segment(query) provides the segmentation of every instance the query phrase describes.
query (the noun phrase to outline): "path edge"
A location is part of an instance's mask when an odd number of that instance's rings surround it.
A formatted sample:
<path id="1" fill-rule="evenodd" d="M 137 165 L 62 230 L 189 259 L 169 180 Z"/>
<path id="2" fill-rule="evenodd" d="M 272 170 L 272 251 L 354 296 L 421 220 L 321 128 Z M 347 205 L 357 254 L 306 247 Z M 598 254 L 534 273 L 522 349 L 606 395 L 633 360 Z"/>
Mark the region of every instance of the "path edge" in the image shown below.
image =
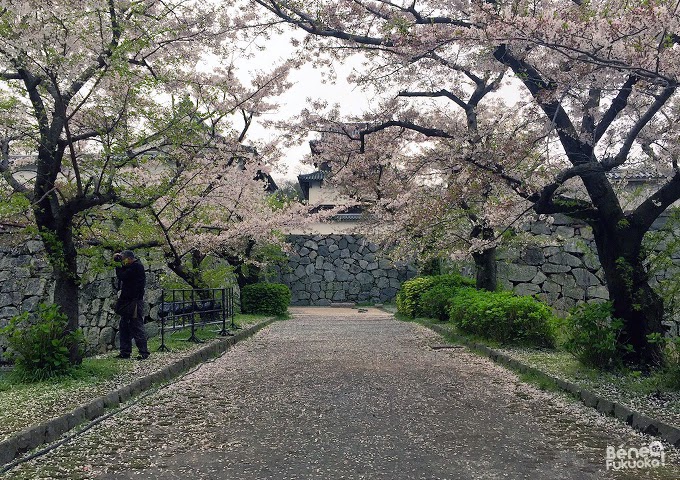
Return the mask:
<path id="1" fill-rule="evenodd" d="M 680 429 L 661 420 L 649 417 L 615 401 L 606 398 L 578 385 L 554 376 L 520 361 L 483 344 L 466 340 L 462 338 L 456 338 L 456 342 L 460 343 L 477 353 L 516 372 L 532 375 L 542 380 L 552 383 L 559 389 L 570 394 L 588 407 L 594 408 L 603 415 L 613 417 L 627 424 L 639 432 L 660 438 L 675 447 L 680 448 Z M 443 327 L 435 324 L 420 324 L 445 338 L 452 334 Z"/>
<path id="2" fill-rule="evenodd" d="M 24 429 L 0 442 L 0 468 L 40 446 L 57 441 L 61 436 L 85 422 L 94 421 L 106 414 L 108 409 L 118 408 L 122 404 L 157 385 L 173 380 L 188 370 L 210 359 L 224 353 L 237 343 L 252 336 L 262 329 L 279 319 L 273 317 L 251 326 L 243 329 L 232 336 L 221 338 L 147 375 L 78 407 L 67 413 L 39 424 Z"/>

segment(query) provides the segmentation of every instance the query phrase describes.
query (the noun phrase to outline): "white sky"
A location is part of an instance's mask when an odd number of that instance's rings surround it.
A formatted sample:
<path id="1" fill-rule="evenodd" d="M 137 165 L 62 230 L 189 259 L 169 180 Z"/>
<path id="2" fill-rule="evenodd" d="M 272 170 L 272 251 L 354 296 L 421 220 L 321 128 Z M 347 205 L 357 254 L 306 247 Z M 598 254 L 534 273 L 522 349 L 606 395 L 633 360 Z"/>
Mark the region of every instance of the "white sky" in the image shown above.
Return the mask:
<path id="1" fill-rule="evenodd" d="M 352 71 L 352 62 L 347 64 L 334 65 L 337 75 L 336 80 L 332 83 L 325 81 L 322 72 L 308 64 L 290 74 L 289 79 L 294 85 L 278 99 L 280 106 L 277 113 L 260 117 L 260 120 L 283 120 L 293 117 L 309 106 L 309 99 L 317 99 L 327 101 L 329 105 L 337 103 L 341 104 L 341 111 L 346 115 L 360 116 L 371 100 L 367 94 L 347 83 L 346 78 Z M 273 38 L 267 42 L 267 50 L 257 54 L 255 58 L 248 60 L 243 79 L 244 83 L 249 83 L 247 72 L 259 69 L 266 71 L 274 65 L 283 64 L 294 49 L 289 43 L 289 34 Z M 287 150 L 285 154 L 286 172 L 274 172 L 274 180 L 288 179 L 297 180 L 297 174 L 312 172 L 313 167 L 300 164 L 301 158 L 309 152 L 309 144 L 305 141 L 301 145 Z M 248 133 L 249 140 L 267 140 L 277 133 L 269 129 L 264 129 L 256 117 Z M 315 137 L 311 135 L 308 140 Z"/>

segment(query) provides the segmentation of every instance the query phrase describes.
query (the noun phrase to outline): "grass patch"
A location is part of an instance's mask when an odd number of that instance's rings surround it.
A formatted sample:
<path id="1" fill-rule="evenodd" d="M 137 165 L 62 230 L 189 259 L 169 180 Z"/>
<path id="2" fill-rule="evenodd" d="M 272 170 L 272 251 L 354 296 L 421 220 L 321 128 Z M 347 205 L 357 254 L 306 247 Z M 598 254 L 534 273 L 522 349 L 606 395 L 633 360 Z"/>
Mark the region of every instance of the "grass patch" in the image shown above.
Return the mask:
<path id="1" fill-rule="evenodd" d="M 158 352 L 160 337 L 149 338 L 149 347 L 152 353 L 151 357 L 143 362 L 115 359 L 116 351 L 92 357 L 85 358 L 81 364 L 62 376 L 40 382 L 30 383 L 24 382 L 11 371 L 0 371 L 0 441 L 12 434 L 30 426 L 67 413 L 77 406 L 88 402 L 97 397 L 105 395 L 122 385 L 128 384 L 142 376 L 157 370 L 183 357 L 185 352 L 198 350 L 203 345 L 185 341 L 190 335 L 189 329 L 166 334 L 166 345 L 170 347 L 170 352 Z M 270 317 L 261 315 L 237 315 L 234 322 L 243 326 L 250 326 L 261 322 Z M 220 326 L 211 325 L 197 330 L 197 336 L 206 342 L 218 337 Z"/>
<path id="2" fill-rule="evenodd" d="M 524 372 L 522 373 L 518 373 L 518 376 L 521 382 L 530 384 L 534 386 L 543 391 L 558 392 L 562 391 L 554 381 L 541 375 L 539 375 L 533 372 Z"/>

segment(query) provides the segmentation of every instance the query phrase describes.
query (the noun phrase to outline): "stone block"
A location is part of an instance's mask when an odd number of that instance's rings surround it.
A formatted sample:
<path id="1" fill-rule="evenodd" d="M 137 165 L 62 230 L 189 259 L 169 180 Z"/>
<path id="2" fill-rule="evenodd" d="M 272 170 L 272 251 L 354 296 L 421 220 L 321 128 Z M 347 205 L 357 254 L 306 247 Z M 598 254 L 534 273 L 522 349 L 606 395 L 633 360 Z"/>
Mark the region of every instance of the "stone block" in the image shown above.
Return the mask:
<path id="1" fill-rule="evenodd" d="M 592 286 L 587 288 L 587 299 L 600 299 L 609 300 L 609 293 L 607 288 L 603 286 Z"/>
<path id="2" fill-rule="evenodd" d="M 117 391 L 114 391 L 109 393 L 109 394 L 104 396 L 104 407 L 107 408 L 114 408 L 118 407 L 119 404 L 120 406 L 120 398 Z"/>
<path id="3" fill-rule="evenodd" d="M 680 428 L 669 425 L 662 422 L 658 422 L 657 426 L 659 435 L 663 440 L 676 447 L 680 447 Z"/>
<path id="4" fill-rule="evenodd" d="M 11 462 L 16 457 L 18 449 L 17 445 L 18 441 L 16 437 L 10 437 L 0 443 L 0 466 Z"/>
<path id="5" fill-rule="evenodd" d="M 546 223 L 542 222 L 535 222 L 531 227 L 531 233 L 537 235 L 549 235 L 552 233 L 550 228 Z"/>
<path id="6" fill-rule="evenodd" d="M 314 241 L 312 240 L 308 240 L 304 242 L 303 246 L 310 250 L 318 250 L 319 248 L 318 244 Z"/>
<path id="7" fill-rule="evenodd" d="M 333 295 L 332 299 L 334 302 L 347 300 L 346 299 L 346 296 L 344 291 L 340 290 L 342 291 L 337 291 L 333 293 Z"/>
<path id="8" fill-rule="evenodd" d="M 564 252 L 560 252 L 553 255 L 548 258 L 548 262 L 553 264 L 573 267 L 577 267 L 582 265 L 582 261 L 577 257 L 569 253 Z"/>
<path id="9" fill-rule="evenodd" d="M 336 274 L 334 271 L 330 270 L 326 270 L 324 273 L 324 280 L 327 282 L 333 282 L 336 278 Z"/>
<path id="10" fill-rule="evenodd" d="M 513 290 L 518 295 L 533 295 L 538 293 L 541 291 L 539 286 L 535 284 L 531 283 L 520 283 L 515 286 Z"/>
<path id="11" fill-rule="evenodd" d="M 547 277 L 543 272 L 539 271 L 538 272 L 535 277 L 531 280 L 531 283 L 536 284 L 540 284 L 544 283 L 547 279 Z"/>
<path id="12" fill-rule="evenodd" d="M 637 430 L 648 435 L 655 436 L 659 433 L 658 428 L 656 423 L 653 419 L 639 413 L 634 412 L 632 417 L 632 421 L 631 426 Z"/>
<path id="13" fill-rule="evenodd" d="M 598 396 L 591 392 L 587 390 L 581 390 L 580 395 L 580 397 L 584 404 L 589 407 L 596 407 L 599 400 Z"/>
<path id="14" fill-rule="evenodd" d="M 565 225 L 561 225 L 556 227 L 555 232 L 557 235 L 563 238 L 573 238 L 575 233 L 574 228 Z"/>
<path id="15" fill-rule="evenodd" d="M 585 300 L 586 294 L 586 290 L 582 288 L 578 287 L 564 286 L 562 292 L 563 296 L 575 300 Z"/>
<path id="16" fill-rule="evenodd" d="M 576 287 L 576 282 L 573 276 L 565 273 L 560 274 L 554 274 L 549 276 L 549 279 L 555 283 L 563 287 Z"/>
<path id="17" fill-rule="evenodd" d="M 610 416 L 614 415 L 614 403 L 611 401 L 603 398 L 599 398 L 597 405 L 597 410 L 602 414 Z"/>
<path id="18" fill-rule="evenodd" d="M 499 264 L 499 274 L 513 282 L 530 282 L 536 275 L 538 271 L 536 266 L 526 265 L 520 265 L 510 263 L 512 264 Z"/>
<path id="19" fill-rule="evenodd" d="M 82 406 L 85 411 L 85 418 L 88 420 L 93 420 L 104 414 L 104 402 L 102 398 L 98 398 Z"/>
<path id="20" fill-rule="evenodd" d="M 585 287 L 600 285 L 600 282 L 598 278 L 587 270 L 582 268 L 573 268 L 572 273 L 578 286 Z"/>
<path id="21" fill-rule="evenodd" d="M 305 272 L 307 275 L 311 275 L 315 273 L 316 269 L 314 265 L 312 264 L 305 266 Z"/>
<path id="22" fill-rule="evenodd" d="M 521 257 L 524 262 L 529 265 L 542 265 L 545 261 L 545 257 L 541 248 L 535 247 L 527 247 L 522 253 Z"/>
<path id="23" fill-rule="evenodd" d="M 348 271 L 344 269 L 337 269 L 335 272 L 336 278 L 337 280 L 342 282 L 347 281 L 350 279 L 350 275 Z"/>
<path id="24" fill-rule="evenodd" d="M 574 222 L 574 220 L 567 216 L 563 214 L 558 213 L 552 215 L 553 220 L 552 224 L 556 226 L 565 225 L 572 225 Z"/>
<path id="25" fill-rule="evenodd" d="M 46 430 L 46 424 L 39 424 L 20 431 L 16 436 L 17 442 L 16 444 L 17 448 L 17 453 L 20 454 L 27 452 L 35 448 L 45 442 Z"/>
<path id="26" fill-rule="evenodd" d="M 58 438 L 69 430 L 68 425 L 68 419 L 66 415 L 62 415 L 62 416 L 52 419 L 46 422 L 45 435 L 45 442 L 52 442 L 58 439 Z"/>
<path id="27" fill-rule="evenodd" d="M 85 409 L 81 406 L 73 410 L 67 414 L 68 430 L 72 429 L 86 421 L 86 413 Z"/>

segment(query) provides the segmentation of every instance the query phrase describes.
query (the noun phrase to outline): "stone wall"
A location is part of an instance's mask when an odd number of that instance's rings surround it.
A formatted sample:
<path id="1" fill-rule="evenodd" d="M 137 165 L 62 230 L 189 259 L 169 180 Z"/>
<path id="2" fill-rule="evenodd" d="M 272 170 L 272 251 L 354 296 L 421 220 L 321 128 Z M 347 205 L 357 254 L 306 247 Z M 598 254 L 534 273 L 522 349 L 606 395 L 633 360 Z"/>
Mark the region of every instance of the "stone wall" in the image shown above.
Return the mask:
<path id="1" fill-rule="evenodd" d="M 590 227 L 562 215 L 555 215 L 552 224 L 540 222 L 527 225 L 525 229 L 530 235 L 531 243 L 523 248 L 509 247 L 500 249 L 498 253 L 498 279 L 501 286 L 523 295 L 536 295 L 554 308 L 556 312 L 563 315 L 577 303 L 586 302 L 601 302 L 610 298 L 604 280 L 604 275 L 597 257 L 593 235 Z M 656 272 L 651 282 L 653 286 L 664 280 L 680 273 L 680 250 L 672 255 L 674 266 L 661 272 Z M 672 312 L 665 322 L 671 335 L 680 335 L 680 317 L 677 312 Z M 666 219 L 662 218 L 653 228 L 658 229 Z"/>
<path id="2" fill-rule="evenodd" d="M 379 256 L 377 246 L 360 237 L 349 235 L 291 235 L 288 240 L 294 251 L 289 255 L 287 265 L 275 268 L 275 279 L 291 287 L 293 305 L 328 305 L 345 302 L 368 302 L 381 303 L 393 300 L 403 281 L 414 276 L 416 272 L 413 267 L 405 264 L 395 264 L 389 260 Z"/>

